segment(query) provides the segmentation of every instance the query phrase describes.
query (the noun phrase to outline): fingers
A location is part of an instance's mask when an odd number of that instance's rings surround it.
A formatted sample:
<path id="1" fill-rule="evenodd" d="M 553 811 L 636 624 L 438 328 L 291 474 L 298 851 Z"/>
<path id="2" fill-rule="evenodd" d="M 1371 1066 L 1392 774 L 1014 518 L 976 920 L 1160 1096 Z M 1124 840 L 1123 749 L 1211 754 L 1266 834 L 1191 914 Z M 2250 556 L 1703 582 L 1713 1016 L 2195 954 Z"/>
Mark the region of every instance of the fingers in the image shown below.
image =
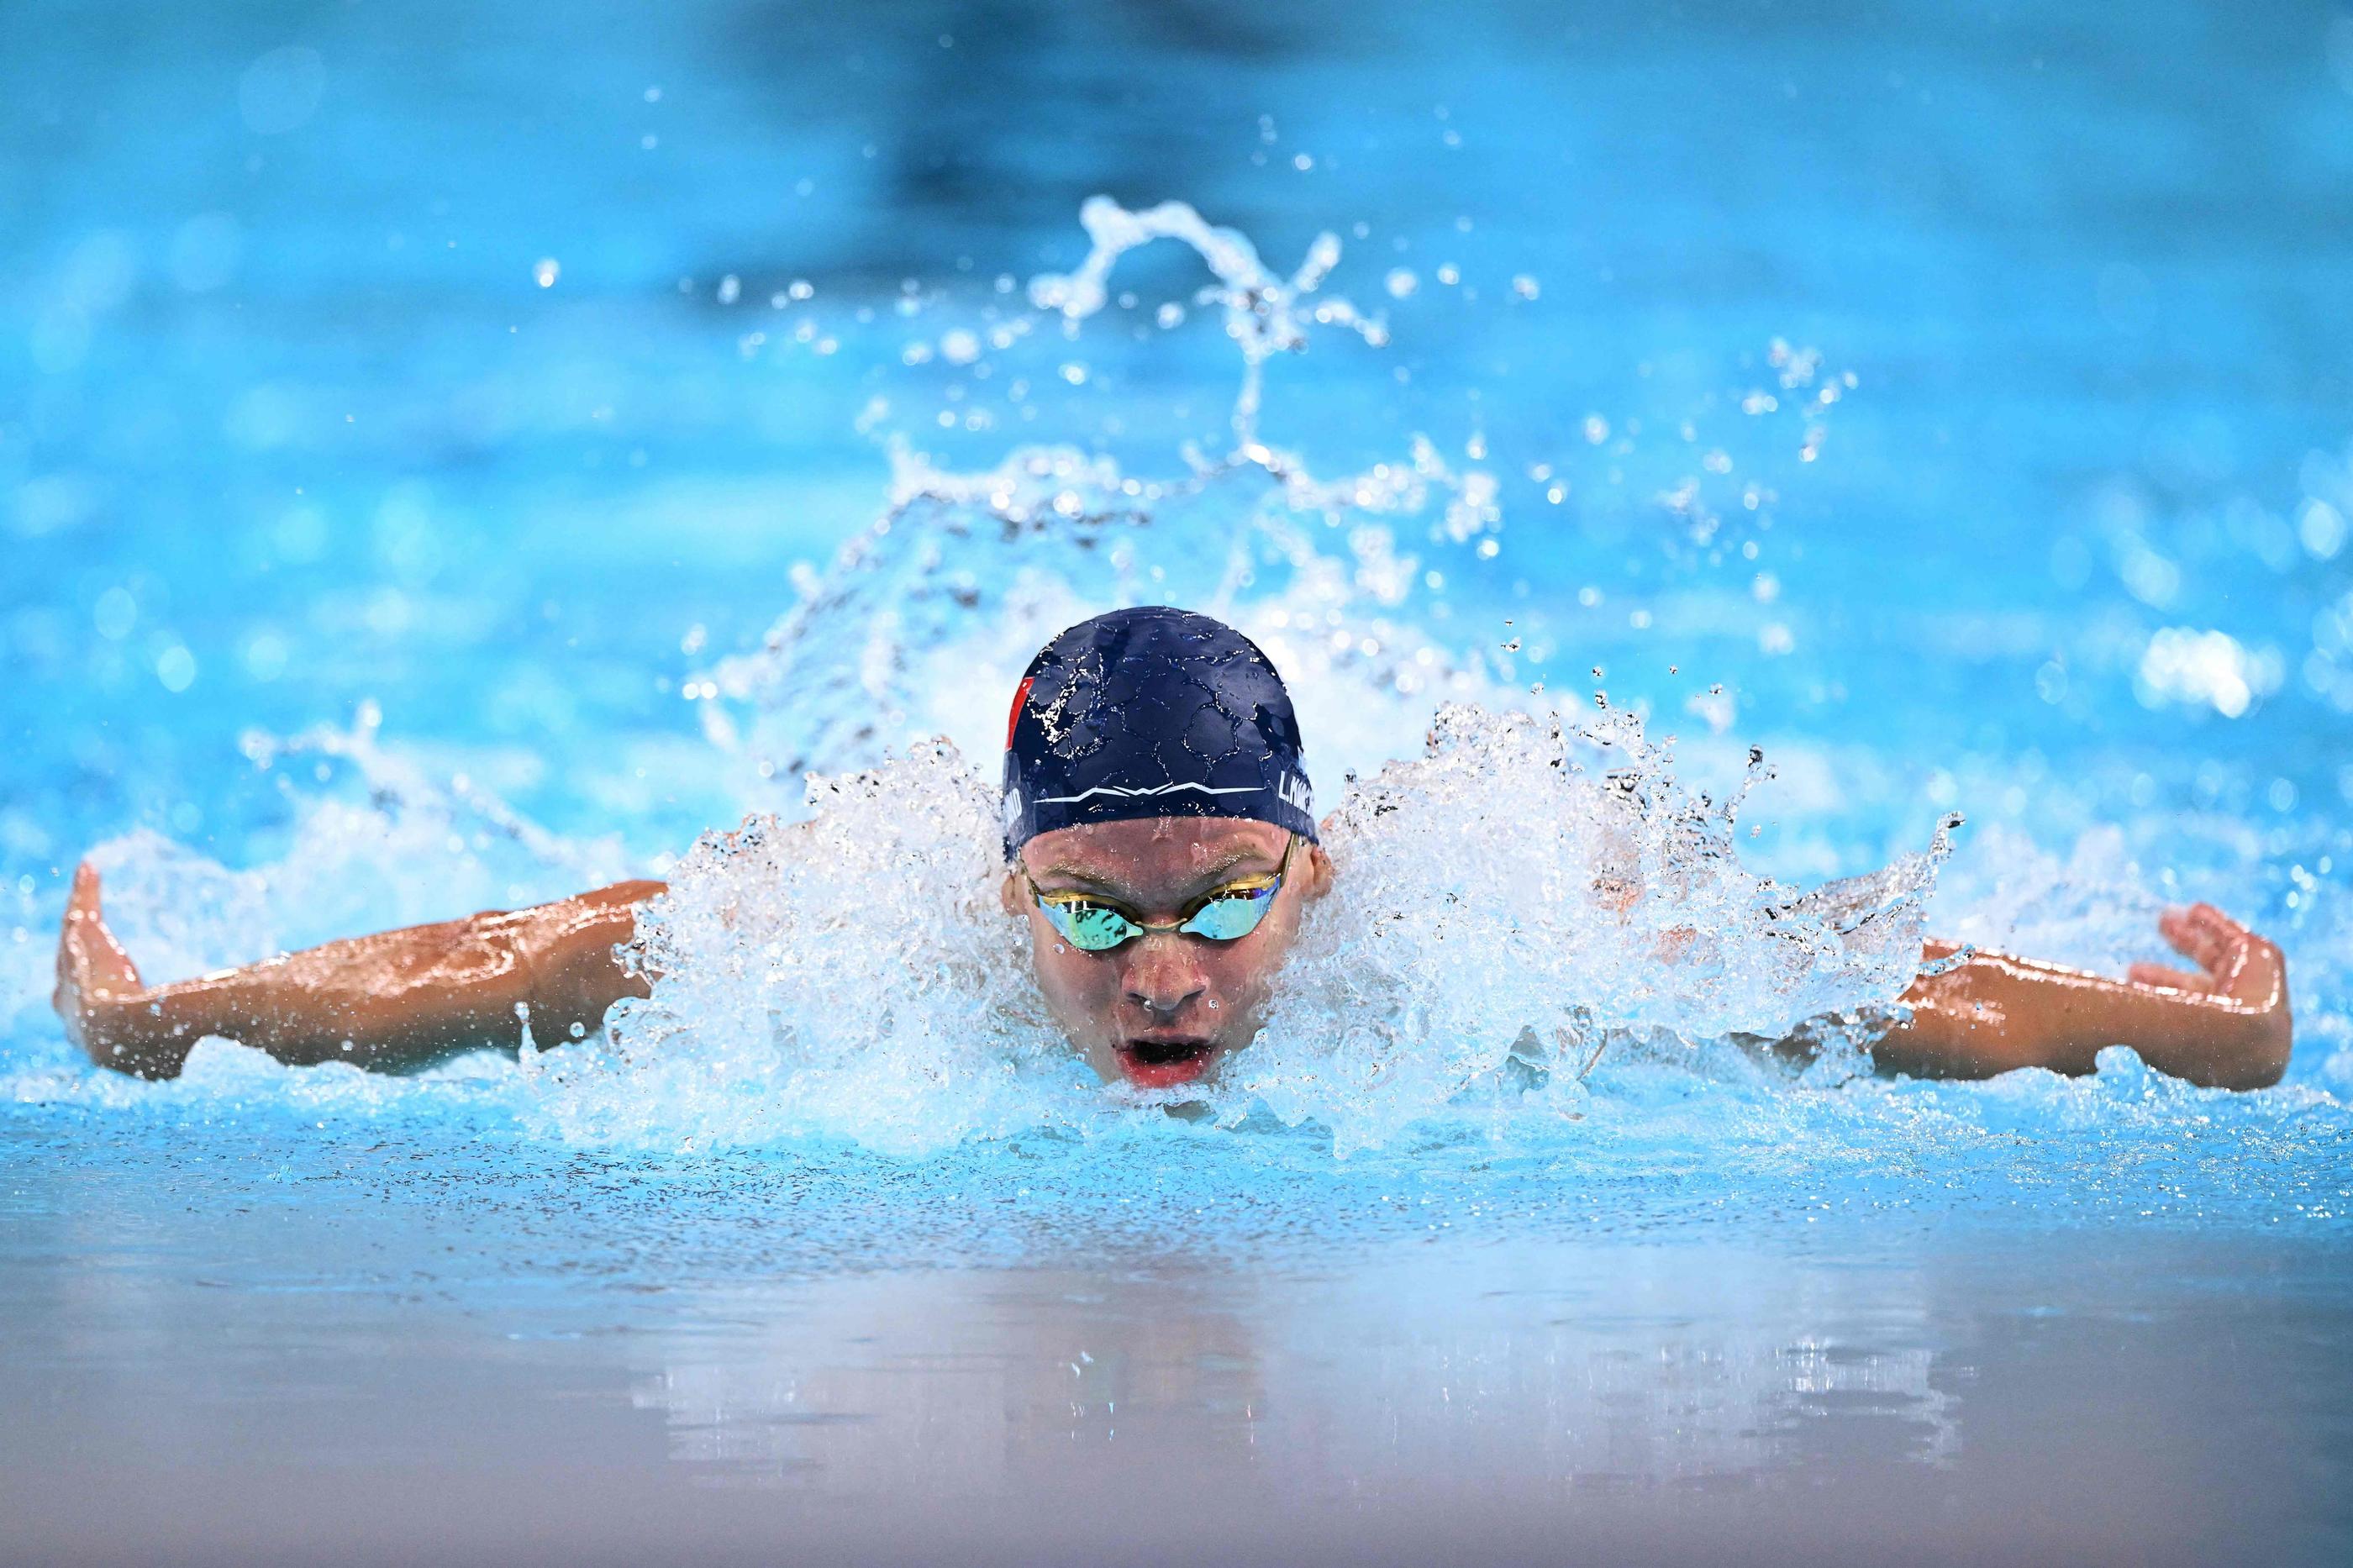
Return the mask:
<path id="1" fill-rule="evenodd" d="M 2209 903 L 2197 903 L 2185 909 L 2168 910 L 2159 918 L 2160 930 L 2176 949 L 2197 963 L 2206 973 L 2193 985 L 2180 988 L 2200 990 L 2284 1015 L 2286 997 L 2284 963 L 2277 946 L 2237 922 Z M 2134 979 L 2140 979 L 2142 971 L 2159 972 L 2162 965 L 2134 965 Z M 2171 981 L 2150 980 L 2143 983 L 2174 984 Z"/>
<path id="2" fill-rule="evenodd" d="M 76 1047 L 86 1048 L 84 999 L 89 988 L 90 958 L 82 928 L 100 915 L 100 879 L 94 868 L 87 860 L 78 865 L 61 927 L 55 967 L 56 983 L 51 1002 Z"/>
<path id="3" fill-rule="evenodd" d="M 83 860 L 78 865 L 72 883 L 67 911 L 68 921 L 101 918 L 101 889 L 100 873 L 89 860 Z"/>
<path id="4" fill-rule="evenodd" d="M 142 989 L 142 980 L 131 958 L 103 921 L 100 873 L 86 860 L 77 868 L 61 931 L 58 956 L 59 1001 L 69 992 L 85 1001 L 130 994 Z"/>
<path id="5" fill-rule="evenodd" d="M 2229 963 L 2218 976 L 2217 991 L 2237 1001 L 2277 1014 L 2284 1021 L 2288 1005 L 2284 959 L 2277 946 L 2263 937 L 2242 930 Z"/>
<path id="6" fill-rule="evenodd" d="M 2213 987 L 2212 977 L 2203 973 L 2189 972 L 2149 963 L 2135 963 L 2129 966 L 2128 978 L 2134 984 L 2190 992 L 2210 993 Z"/>
<path id="7" fill-rule="evenodd" d="M 77 868 L 60 931 L 53 1002 L 70 1040 L 100 1065 L 122 1068 L 125 1039 L 120 1033 L 123 1008 L 135 1004 L 144 991 L 136 967 L 102 920 L 100 879 L 95 868 L 86 861 Z"/>
<path id="8" fill-rule="evenodd" d="M 2248 932 L 2209 903 L 2198 903 L 2182 910 L 2168 910 L 2159 919 L 2159 929 L 2170 944 L 2210 973 L 2217 973 L 2248 939 Z"/>

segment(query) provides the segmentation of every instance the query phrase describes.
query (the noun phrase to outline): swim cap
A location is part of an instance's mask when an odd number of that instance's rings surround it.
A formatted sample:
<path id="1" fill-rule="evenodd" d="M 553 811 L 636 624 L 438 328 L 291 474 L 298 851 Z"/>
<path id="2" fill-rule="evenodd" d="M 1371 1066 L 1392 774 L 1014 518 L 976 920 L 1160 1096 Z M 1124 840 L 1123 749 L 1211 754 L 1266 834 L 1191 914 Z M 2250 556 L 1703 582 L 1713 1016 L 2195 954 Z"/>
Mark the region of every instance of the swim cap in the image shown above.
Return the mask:
<path id="1" fill-rule="evenodd" d="M 1265 821 L 1314 841 L 1316 830 L 1299 730 L 1284 684 L 1263 652 L 1240 633 L 1209 617 L 1162 605 L 1116 610 L 1066 629 L 1038 653 L 1017 688 L 1009 717 L 1004 777 L 1005 847 L 1008 858 L 1036 835 L 1086 823 L 1172 816 L 1217 816 Z"/>

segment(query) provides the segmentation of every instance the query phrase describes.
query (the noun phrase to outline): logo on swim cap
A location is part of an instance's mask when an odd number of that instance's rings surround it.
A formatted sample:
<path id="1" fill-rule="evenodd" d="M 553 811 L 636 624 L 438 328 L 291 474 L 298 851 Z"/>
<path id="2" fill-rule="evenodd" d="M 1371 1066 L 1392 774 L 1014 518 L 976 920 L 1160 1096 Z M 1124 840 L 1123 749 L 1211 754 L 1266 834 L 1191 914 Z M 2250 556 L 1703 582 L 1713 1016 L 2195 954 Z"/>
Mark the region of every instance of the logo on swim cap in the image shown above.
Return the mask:
<path id="1" fill-rule="evenodd" d="M 1166 816 L 1219 816 L 1266 821 L 1314 840 L 1315 826 L 1298 727 L 1284 685 L 1265 655 L 1243 635 L 1209 617 L 1161 605 L 1115 611 L 1071 627 L 1040 649 L 1017 689 L 1009 721 L 1005 771 L 1006 847 L 1008 857 L 1036 835 L 1085 823 Z"/>

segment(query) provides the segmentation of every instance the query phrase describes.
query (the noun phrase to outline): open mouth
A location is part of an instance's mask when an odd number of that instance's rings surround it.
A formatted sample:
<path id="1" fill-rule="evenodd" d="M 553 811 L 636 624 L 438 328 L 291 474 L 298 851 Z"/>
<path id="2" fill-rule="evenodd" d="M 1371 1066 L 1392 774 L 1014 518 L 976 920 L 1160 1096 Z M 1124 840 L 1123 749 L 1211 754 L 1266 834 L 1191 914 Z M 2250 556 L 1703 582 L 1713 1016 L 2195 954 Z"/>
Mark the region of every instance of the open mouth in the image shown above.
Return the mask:
<path id="1" fill-rule="evenodd" d="M 1118 1044 L 1117 1054 L 1123 1069 L 1129 1080 L 1141 1088 L 1165 1088 L 1195 1081 L 1207 1074 L 1216 1054 L 1215 1043 L 1203 1038 L 1130 1038 Z"/>

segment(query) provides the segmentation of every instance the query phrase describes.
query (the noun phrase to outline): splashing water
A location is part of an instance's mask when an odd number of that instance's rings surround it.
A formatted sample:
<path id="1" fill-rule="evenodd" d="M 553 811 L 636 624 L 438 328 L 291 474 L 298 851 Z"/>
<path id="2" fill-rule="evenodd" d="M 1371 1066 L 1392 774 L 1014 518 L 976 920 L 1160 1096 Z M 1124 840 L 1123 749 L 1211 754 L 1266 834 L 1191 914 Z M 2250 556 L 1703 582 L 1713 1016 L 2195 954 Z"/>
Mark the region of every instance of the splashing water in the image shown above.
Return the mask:
<path id="1" fill-rule="evenodd" d="M 1378 345 L 1387 331 L 1341 300 L 1313 297 L 1340 254 L 1337 239 L 1324 234 L 1288 283 L 1268 273 L 1243 236 L 1208 225 L 1182 202 L 1132 213 L 1099 196 L 1082 213 L 1094 246 L 1076 273 L 1037 279 L 1030 296 L 1076 326 L 1103 306 L 1105 279 L 1121 254 L 1161 237 L 1189 244 L 1219 279 L 1199 299 L 1222 304 L 1245 371 L 1233 407 L 1234 450 L 1165 478 L 1127 475 L 1111 458 L 1069 447 L 1026 446 L 981 473 L 944 472 L 894 437 L 888 510 L 843 550 L 752 654 L 724 660 L 690 685 L 702 695 L 705 734 L 750 763 L 747 786 L 770 809 L 794 811 L 804 771 L 873 766 L 890 747 L 945 732 L 979 756 L 1021 667 L 1054 632 L 1106 607 L 1151 601 L 1180 604 L 1235 623 L 1265 647 L 1300 697 L 1303 722 L 1323 754 L 1368 767 L 1409 743 L 1433 697 L 1492 698 L 1503 667 L 1481 651 L 1458 651 L 1400 616 L 1415 601 L 1420 563 L 1382 521 L 1441 512 L 1436 535 L 1458 543 L 1501 526 L 1493 474 L 1452 467 L 1428 438 L 1415 437 L 1409 457 L 1335 479 L 1318 479 L 1299 455 L 1266 446 L 1256 435 L 1263 363 L 1277 352 L 1304 350 L 1311 323 L 1344 323 Z M 1345 556 L 1326 553 L 1316 536 L 1345 526 Z"/>
<path id="2" fill-rule="evenodd" d="M 573 1140 L 712 1149 L 819 1135 L 904 1153 L 1075 1120 L 1089 1111 L 1084 1068 L 1052 1033 L 1030 980 L 1019 926 L 997 906 L 998 837 L 994 795 L 949 743 L 934 743 L 872 772 L 814 783 L 817 813 L 800 825 L 754 816 L 739 831 L 705 836 L 674 871 L 669 890 L 642 915 L 630 962 L 656 978 L 649 999 L 620 1003 L 609 1017 L 605 1047 L 522 1058 L 552 1125 Z"/>
<path id="3" fill-rule="evenodd" d="M 1343 324 L 1377 346 L 1386 327 L 1318 291 L 1340 254 L 1327 233 L 1288 281 L 1269 273 L 1246 238 L 1174 202 L 1134 214 L 1098 197 L 1082 214 L 1093 247 L 1075 272 L 1036 279 L 1029 298 L 1074 325 L 1102 309 L 1118 257 L 1163 237 L 1190 245 L 1218 279 L 1195 302 L 1221 305 L 1245 369 L 1232 414 L 1235 451 L 1172 479 L 1138 479 L 1076 447 L 1022 447 L 982 473 L 943 472 L 895 440 L 889 509 L 751 654 L 699 679 L 707 735 L 752 763 L 768 809 L 795 815 L 776 783 L 847 763 L 871 771 L 808 782 L 805 824 L 767 816 L 700 843 L 642 922 L 638 958 L 657 978 L 650 1001 L 617 1012 L 607 1054 L 529 1060 L 565 1135 L 712 1147 L 828 1132 L 901 1152 L 1046 1124 L 1083 1128 L 1107 1101 L 1074 1077 L 1029 984 L 1019 927 L 997 908 L 992 793 L 951 742 L 890 753 L 928 728 L 960 731 L 978 759 L 991 755 L 983 726 L 1039 642 L 1104 605 L 1165 599 L 1231 618 L 1263 643 L 1292 682 L 1319 752 L 1373 764 L 1405 749 L 1434 696 L 1501 700 L 1493 665 L 1402 622 L 1417 565 L 1374 519 L 1445 511 L 1435 531 L 1458 541 L 1495 523 L 1491 479 L 1455 472 L 1419 438 L 1409 460 L 1328 482 L 1257 438 L 1263 363 L 1307 345 L 1310 324 Z M 1841 930 L 1828 908 L 1741 869 L 1729 846 L 1736 809 L 1685 792 L 1631 713 L 1577 726 L 1457 705 L 1440 713 L 1423 762 L 1389 764 L 1348 792 L 1333 821 L 1341 891 L 1311 922 L 1264 1038 L 1234 1062 L 1212 1098 L 1229 1123 L 1259 1112 L 1332 1129 L 1343 1151 L 1389 1140 L 1515 1065 L 1522 1089 L 1553 1077 L 1573 1100 L 1581 1075 L 1533 1064 L 1609 1042 L 1784 1035 L 1810 1017 L 1888 1005 L 1909 979 L 1937 850 L 1891 870 L 1878 908 Z M 1321 552 L 1313 524 L 1345 519 L 1348 559 Z"/>
<path id="4" fill-rule="evenodd" d="M 1387 326 L 1377 318 L 1366 318 L 1345 298 L 1323 298 L 1303 313 L 1303 303 L 1316 293 L 1342 257 L 1341 242 L 1329 231 L 1318 235 L 1296 272 L 1286 281 L 1266 271 L 1250 240 L 1233 229 L 1210 226 L 1186 202 L 1168 201 L 1142 211 L 1131 211 L 1102 195 L 1084 202 L 1080 218 L 1091 239 L 1090 252 L 1074 273 L 1033 279 L 1029 296 L 1040 310 L 1059 310 L 1071 325 L 1101 310 L 1107 301 L 1106 280 L 1121 255 L 1160 239 L 1176 239 L 1191 247 L 1220 281 L 1202 290 L 1195 302 L 1222 306 L 1228 333 L 1241 353 L 1245 375 L 1230 417 L 1240 452 L 1262 462 L 1269 454 L 1256 443 L 1265 363 L 1277 353 L 1303 352 L 1309 341 L 1309 322 L 1346 326 L 1375 346 L 1388 342 Z"/>
<path id="5" fill-rule="evenodd" d="M 1340 873 L 1329 903 L 1307 922 L 1261 1040 L 1234 1064 L 1229 1098 L 1242 1107 L 1261 1101 L 1286 1121 L 1317 1120 L 1334 1128 L 1342 1146 L 1381 1141 L 1482 1084 L 1548 1088 L 1563 1110 L 1597 1058 L 1610 1050 L 1687 1055 L 1691 1042 L 1740 1036 L 1781 1039 L 1814 1019 L 1887 1009 L 1912 977 L 1921 946 L 1923 900 L 1950 845 L 1944 829 L 1930 848 L 1881 872 L 1804 895 L 1743 869 L 1731 848 L 1739 800 L 1718 805 L 1677 785 L 1666 748 L 1651 746 L 1630 714 L 1577 728 L 1454 704 L 1439 712 L 1423 760 L 1393 763 L 1350 789 L 1332 819 L 1329 847 Z"/>
<path id="6" fill-rule="evenodd" d="M 1948 839 L 1876 875 L 1805 895 L 1742 869 L 1730 845 L 1738 805 L 1685 793 L 1631 714 L 1568 730 L 1525 716 L 1452 704 L 1440 712 L 1425 756 L 1351 784 L 1330 824 L 1337 890 L 1307 921 L 1261 1039 L 1232 1062 L 1208 1098 L 1229 1125 L 1259 1112 L 1331 1130 L 1340 1153 L 1379 1144 L 1507 1079 L 1526 1113 L 1555 1120 L 1582 1096 L 1580 1063 L 1609 1047 L 1687 1057 L 1690 1041 L 1740 1035 L 1777 1039 L 1823 1016 L 1887 1008 L 1911 978 L 1921 939 L 1921 904 Z M 934 742 L 869 773 L 812 781 L 810 819 L 792 826 L 764 816 L 701 841 L 641 921 L 633 959 L 654 980 L 650 999 L 617 1008 L 606 1050 L 524 1058 L 552 1123 L 569 1138 L 707 1148 L 831 1134 L 898 1153 L 1049 1126 L 1082 1131 L 1109 1105 L 1054 1035 L 1029 976 L 1025 927 L 1002 908 L 994 794 L 950 742 Z"/>
<path id="7" fill-rule="evenodd" d="M 1219 307 L 1242 362 L 1230 452 L 1150 478 L 1072 446 L 1020 446 L 981 471 L 944 470 L 894 437 L 887 505 L 750 653 L 720 661 L 688 683 L 716 752 L 735 761 L 744 826 L 699 840 L 641 921 L 632 960 L 655 978 L 650 997 L 617 1007 L 604 1038 L 559 1049 L 541 1040 L 495 1080 L 533 1131 L 574 1143 L 696 1150 L 839 1141 L 906 1156 L 985 1138 L 1135 1136 L 1134 1094 L 1102 1090 L 1052 1031 L 1029 973 L 1022 926 L 1000 908 L 992 763 L 1005 697 L 1032 650 L 1060 627 L 1113 605 L 1172 601 L 1229 619 L 1264 646 L 1292 684 L 1317 774 L 1347 778 L 1327 833 L 1339 882 L 1305 924 L 1261 1036 L 1208 1088 L 1215 1123 L 1322 1129 L 1341 1154 L 1410 1142 L 1441 1122 L 1559 1130 L 1649 1074 L 1760 1071 L 1746 1046 L 1802 1034 L 1815 1057 L 1801 1083 L 1837 1087 L 1911 976 L 1952 824 L 1883 870 L 1806 892 L 1745 868 L 1733 837 L 1748 784 L 1720 803 L 1678 778 L 1672 745 L 1603 700 L 1598 718 L 1523 711 L 1508 642 L 1461 646 L 1439 633 L 1451 610 L 1396 529 L 1417 523 L 1441 547 L 1501 528 L 1494 479 L 1415 437 L 1405 458 L 1329 480 L 1259 437 L 1263 364 L 1335 324 L 1379 347 L 1388 326 L 1321 290 L 1340 253 L 1327 234 L 1287 279 L 1267 270 L 1248 240 L 1175 202 L 1134 213 L 1099 197 L 1082 215 L 1093 246 L 1075 271 L 1036 279 L 1029 297 L 1074 331 L 1103 306 L 1119 257 L 1163 237 L 1191 246 L 1217 279 L 1194 301 Z M 300 757 L 346 770 L 367 799 L 303 798 L 289 854 L 259 873 L 232 873 L 147 836 L 106 851 L 118 921 L 160 976 L 245 959 L 344 926 L 447 916 L 449 901 L 516 903 L 623 874 L 618 849 L 547 836 L 463 781 L 447 792 L 375 746 L 370 724 L 246 748 L 262 769 Z M 1954 934 L 2109 963 L 2144 952 L 2149 900 L 2096 845 L 2066 868 L 2042 858 L 1964 907 Z M 254 1080 L 204 1047 L 178 1093 Z M 1767 1071 L 1767 1104 L 1795 1106 L 1788 1075 Z"/>

